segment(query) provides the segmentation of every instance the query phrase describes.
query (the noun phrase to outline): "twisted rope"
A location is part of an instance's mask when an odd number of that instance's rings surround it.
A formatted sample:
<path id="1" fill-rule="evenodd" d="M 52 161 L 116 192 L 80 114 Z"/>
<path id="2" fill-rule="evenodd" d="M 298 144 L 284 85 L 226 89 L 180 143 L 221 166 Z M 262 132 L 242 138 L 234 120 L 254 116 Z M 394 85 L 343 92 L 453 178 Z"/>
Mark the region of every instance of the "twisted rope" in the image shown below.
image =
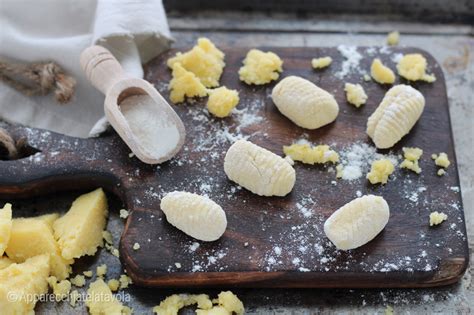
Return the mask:
<path id="1" fill-rule="evenodd" d="M 13 139 L 10 135 L 5 129 L 1 128 L 0 129 L 0 159 L 14 159 L 18 157 L 18 149 L 17 145 Z"/>
<path id="2" fill-rule="evenodd" d="M 76 83 L 75 79 L 65 74 L 62 68 L 53 62 L 41 63 L 35 63 L 26 65 L 20 64 L 9 64 L 4 62 L 0 62 L 0 79 L 4 82 L 27 96 L 40 95 L 45 95 L 54 90 L 55 97 L 56 101 L 62 104 L 69 102 L 73 96 Z"/>

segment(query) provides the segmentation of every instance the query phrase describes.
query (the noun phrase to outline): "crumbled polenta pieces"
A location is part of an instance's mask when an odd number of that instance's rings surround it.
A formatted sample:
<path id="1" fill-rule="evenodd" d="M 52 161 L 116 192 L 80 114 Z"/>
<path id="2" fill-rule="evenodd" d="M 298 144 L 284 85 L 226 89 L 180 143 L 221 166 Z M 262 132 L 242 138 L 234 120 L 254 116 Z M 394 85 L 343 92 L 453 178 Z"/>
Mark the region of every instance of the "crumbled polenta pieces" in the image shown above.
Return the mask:
<path id="1" fill-rule="evenodd" d="M 429 220 L 430 227 L 431 226 L 438 225 L 440 224 L 447 219 L 447 215 L 444 213 L 435 211 L 435 212 L 430 213 Z"/>
<path id="2" fill-rule="evenodd" d="M 426 59 L 420 54 L 408 54 L 403 56 L 397 65 L 398 74 L 404 78 L 411 81 L 416 81 L 420 80 L 428 82 L 432 82 L 436 81 L 436 77 L 432 74 L 426 74 L 427 63 Z"/>
<path id="3" fill-rule="evenodd" d="M 393 46 L 398 45 L 400 38 L 400 33 L 397 31 L 393 31 L 389 33 L 388 34 L 386 40 L 387 44 L 391 46 Z"/>
<path id="4" fill-rule="evenodd" d="M 438 176 L 442 176 L 446 173 L 445 169 L 448 168 L 451 163 L 448 158 L 447 154 L 443 152 L 442 151 L 439 155 L 435 154 L 431 154 L 433 155 L 431 156 L 434 161 L 436 165 L 441 167 L 442 168 L 438 169 L 437 174 Z"/>
<path id="5" fill-rule="evenodd" d="M 219 80 L 222 74 L 225 65 L 224 60 L 224 53 L 217 48 L 208 38 L 199 38 L 197 45 L 193 47 L 190 51 L 183 53 L 177 53 L 175 57 L 170 58 L 167 63 L 170 68 L 174 70 L 173 66 L 177 63 L 180 63 L 184 69 L 193 73 L 205 87 L 214 87 L 219 86 Z"/>
<path id="6" fill-rule="evenodd" d="M 356 84 L 346 83 L 344 89 L 346 93 L 346 97 L 348 102 L 358 108 L 362 105 L 366 103 L 368 97 L 363 88 L 360 84 Z"/>
<path id="7" fill-rule="evenodd" d="M 158 315 L 167 314 L 177 314 L 181 308 L 195 304 L 197 304 L 197 308 L 196 312 L 198 315 L 217 314 L 231 314 L 242 315 L 246 312 L 243 304 L 237 296 L 230 291 L 223 291 L 218 296 L 218 298 L 211 301 L 208 295 L 204 294 L 194 295 L 196 294 L 176 294 L 169 296 L 158 305 L 153 308 L 153 312 Z"/>
<path id="8" fill-rule="evenodd" d="M 450 164 L 450 162 L 446 153 L 442 152 L 438 155 L 437 154 L 434 160 L 436 165 L 444 168 L 448 168 Z"/>
<path id="9" fill-rule="evenodd" d="M 384 84 L 393 84 L 395 81 L 395 75 L 393 71 L 389 68 L 382 64 L 381 60 L 377 58 L 373 60 L 371 67 L 371 75 L 374 80 L 379 83 Z"/>
<path id="10" fill-rule="evenodd" d="M 320 69 L 328 67 L 332 62 L 332 58 L 328 56 L 324 57 L 316 58 L 314 58 L 311 60 L 311 64 L 314 69 Z"/>
<path id="11" fill-rule="evenodd" d="M 376 183 L 386 184 L 388 180 L 389 175 L 393 173 L 394 169 L 394 165 L 393 164 L 390 160 L 386 159 L 381 159 L 373 162 L 371 166 L 371 171 L 367 174 L 367 178 L 370 182 L 372 184 L 378 184 Z"/>
<path id="12" fill-rule="evenodd" d="M 282 66 L 283 62 L 274 52 L 265 52 L 255 49 L 251 49 L 247 54 L 243 62 L 243 66 L 239 69 L 239 74 L 240 80 L 248 84 L 263 85 L 279 78 L 279 73 L 283 71 Z"/>
<path id="13" fill-rule="evenodd" d="M 405 159 L 400 165 L 401 168 L 405 168 L 411 170 L 417 174 L 421 173 L 422 169 L 420 167 L 418 162 L 420 158 L 423 153 L 423 150 L 418 148 L 403 147 L 402 149 L 404 153 L 404 157 Z"/>
<path id="14" fill-rule="evenodd" d="M 312 147 L 308 144 L 292 144 L 292 145 L 282 147 L 285 154 L 295 161 L 300 161 L 307 164 L 321 164 L 329 162 L 335 163 L 339 161 L 339 157 L 338 153 L 330 149 L 329 145 L 320 145 Z"/>
<path id="15" fill-rule="evenodd" d="M 175 103 L 179 103 L 184 101 L 186 97 L 203 97 L 207 95 L 207 89 L 200 81 L 193 72 L 187 71 L 178 61 L 172 65 L 172 74 L 173 77 L 169 85 L 169 90 L 171 90 L 170 97 L 171 102 Z"/>
<path id="16" fill-rule="evenodd" d="M 229 116 L 232 110 L 238 105 L 239 99 L 238 91 L 229 89 L 223 86 L 209 91 L 209 98 L 207 104 L 207 108 L 210 113 L 217 117 L 221 118 Z"/>

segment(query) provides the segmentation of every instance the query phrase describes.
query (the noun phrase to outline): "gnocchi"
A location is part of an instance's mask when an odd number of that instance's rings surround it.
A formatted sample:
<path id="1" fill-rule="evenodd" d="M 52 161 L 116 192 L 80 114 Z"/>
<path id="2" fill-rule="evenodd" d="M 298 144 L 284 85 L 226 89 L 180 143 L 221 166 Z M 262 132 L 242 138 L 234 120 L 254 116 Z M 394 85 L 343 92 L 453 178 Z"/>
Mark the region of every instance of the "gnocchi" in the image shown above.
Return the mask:
<path id="1" fill-rule="evenodd" d="M 224 170 L 229 179 L 235 182 L 255 194 L 262 196 L 285 196 L 293 189 L 296 177 L 295 171 L 288 161 L 273 153 L 246 140 L 237 140 L 229 149 L 226 154 L 224 162 Z"/>
<path id="2" fill-rule="evenodd" d="M 289 76 L 280 81 L 272 90 L 272 99 L 279 111 L 297 125 L 303 128 L 310 129 L 315 129 L 333 122 L 336 118 L 339 112 L 339 107 L 335 99 L 331 94 L 315 85 L 311 82 L 303 78 L 295 76 Z"/>
<path id="3" fill-rule="evenodd" d="M 338 249 L 345 250 L 353 249 L 361 246 L 367 243 L 376 237 L 384 228 L 388 222 L 390 214 L 389 207 L 387 203 L 383 197 L 371 195 L 365 195 L 351 201 L 333 213 L 326 221 L 324 225 L 324 232 L 329 239 Z"/>
<path id="4" fill-rule="evenodd" d="M 425 100 L 423 96 L 420 92 L 408 85 L 396 85 L 389 90 L 385 95 L 382 101 L 372 115 L 368 118 L 367 127 L 367 133 L 374 142 L 377 148 L 382 149 L 390 148 L 411 130 L 422 114 L 425 104 Z"/>
<path id="5" fill-rule="evenodd" d="M 11 204 L 8 203 L 4 205 L 4 206 L 0 211 L 0 258 L 2 257 L 9 241 L 11 235 L 12 223 L 12 208 Z"/>
<path id="6" fill-rule="evenodd" d="M 175 191 L 169 193 L 161 199 L 160 206 L 165 215 L 168 222 L 186 234 L 196 239 L 203 241 L 214 241 L 220 238 L 225 232 L 227 225 L 227 221 L 225 213 L 219 205 L 207 197 L 187 192 L 179 191 Z"/>

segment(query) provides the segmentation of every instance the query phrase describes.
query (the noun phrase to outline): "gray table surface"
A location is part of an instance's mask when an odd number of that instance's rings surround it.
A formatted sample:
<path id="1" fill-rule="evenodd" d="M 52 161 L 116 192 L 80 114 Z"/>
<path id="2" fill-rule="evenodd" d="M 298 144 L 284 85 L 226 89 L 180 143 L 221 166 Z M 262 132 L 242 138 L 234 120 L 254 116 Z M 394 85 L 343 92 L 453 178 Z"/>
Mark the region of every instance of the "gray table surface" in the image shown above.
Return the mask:
<path id="1" fill-rule="evenodd" d="M 436 25 L 382 20 L 368 16 L 334 17 L 307 16 L 303 19 L 295 15 L 278 15 L 231 13 L 224 14 L 208 12 L 191 15 L 171 14 L 169 20 L 172 32 L 179 46 L 192 45 L 198 36 L 207 36 L 219 46 L 335 46 L 340 44 L 366 46 L 383 46 L 387 31 L 398 30 L 402 33 L 400 45 L 420 47 L 430 52 L 440 63 L 445 74 L 449 99 L 449 103 L 467 225 L 471 260 L 474 246 L 474 151 L 474 120 L 472 99 L 474 87 L 474 50 L 473 27 L 464 25 Z M 395 314 L 468 314 L 474 311 L 474 286 L 472 278 L 474 270 L 471 266 L 458 284 L 441 288 L 427 289 L 353 290 L 324 290 L 246 289 L 234 290 L 245 303 L 248 314 L 384 314 L 387 305 L 393 306 Z M 46 212 L 65 211 L 77 193 L 67 193 L 56 195 L 14 202 L 18 214 L 32 215 Z M 184 291 L 136 288 L 132 291 L 124 290 L 125 297 L 129 299 L 128 305 L 134 308 L 136 314 L 151 314 L 151 307 L 159 303 L 162 298 L 172 293 Z M 92 269 L 105 261 L 109 266 L 108 278 L 116 278 L 121 272 L 120 262 L 104 250 L 98 255 L 81 259 L 74 266 L 75 271 Z M 82 302 L 74 309 L 63 303 L 40 303 L 37 308 L 37 314 L 80 314 L 87 313 Z M 111 211 L 108 228 L 113 234 L 116 245 L 123 227 L 123 222 L 118 216 L 118 211 L 122 206 L 118 200 L 110 195 Z M 220 290 L 197 290 L 214 296 Z M 193 312 L 186 309 L 185 314 Z"/>

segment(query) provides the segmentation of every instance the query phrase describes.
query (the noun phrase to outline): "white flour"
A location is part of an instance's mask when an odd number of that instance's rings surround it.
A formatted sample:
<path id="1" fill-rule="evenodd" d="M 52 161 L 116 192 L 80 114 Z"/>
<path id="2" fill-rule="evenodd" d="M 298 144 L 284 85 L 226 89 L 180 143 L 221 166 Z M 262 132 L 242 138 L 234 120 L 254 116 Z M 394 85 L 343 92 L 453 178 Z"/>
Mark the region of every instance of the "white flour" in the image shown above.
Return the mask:
<path id="1" fill-rule="evenodd" d="M 167 114 L 160 110 L 155 101 L 149 95 L 137 95 L 128 97 L 120 103 L 120 107 L 121 111 L 128 123 L 139 144 L 144 150 L 156 158 L 163 157 L 175 148 L 179 140 L 179 132 L 176 126 L 172 123 Z"/>

